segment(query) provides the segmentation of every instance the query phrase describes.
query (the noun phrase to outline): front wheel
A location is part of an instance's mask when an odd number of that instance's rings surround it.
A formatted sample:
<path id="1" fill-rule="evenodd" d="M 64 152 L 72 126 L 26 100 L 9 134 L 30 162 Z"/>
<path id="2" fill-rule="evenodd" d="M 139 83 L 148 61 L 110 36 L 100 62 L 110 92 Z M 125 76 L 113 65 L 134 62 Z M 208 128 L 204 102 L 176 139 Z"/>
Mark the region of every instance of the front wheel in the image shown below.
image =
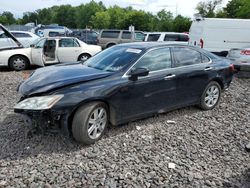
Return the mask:
<path id="1" fill-rule="evenodd" d="M 72 133 L 75 140 L 83 144 L 92 144 L 94 143 L 102 137 L 108 124 L 108 112 L 107 108 L 105 104 L 100 102 L 96 102 L 94 103 L 90 103 L 83 106 L 78 109 L 75 114 L 73 119 L 72 128 Z"/>
<path id="2" fill-rule="evenodd" d="M 86 54 L 81 54 L 78 59 L 78 61 L 82 61 L 83 62 L 90 58 L 91 56 L 90 55 L 85 53 Z"/>
<path id="3" fill-rule="evenodd" d="M 218 103 L 220 99 L 221 93 L 221 88 L 218 82 L 213 81 L 209 83 L 205 89 L 202 95 L 200 103 L 200 107 L 204 110 L 210 110 L 214 108 Z"/>
<path id="4" fill-rule="evenodd" d="M 27 58 L 24 58 L 26 57 L 20 55 L 16 55 L 16 56 L 11 57 L 9 61 L 9 66 L 12 70 L 19 71 L 27 69 L 29 65 Z"/>

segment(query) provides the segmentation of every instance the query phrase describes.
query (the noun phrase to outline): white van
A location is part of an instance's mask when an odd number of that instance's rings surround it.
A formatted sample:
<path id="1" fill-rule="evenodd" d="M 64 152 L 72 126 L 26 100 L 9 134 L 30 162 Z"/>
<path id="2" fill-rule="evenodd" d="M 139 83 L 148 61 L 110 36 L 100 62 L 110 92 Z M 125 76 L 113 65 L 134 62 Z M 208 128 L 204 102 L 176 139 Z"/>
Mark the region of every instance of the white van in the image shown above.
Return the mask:
<path id="1" fill-rule="evenodd" d="M 190 29 L 189 36 L 190 40 L 189 41 L 189 45 L 198 46 L 216 54 L 226 56 L 229 50 L 233 48 L 241 48 L 249 44 L 250 44 L 250 19 L 231 19 L 209 18 L 196 18 L 193 22 Z"/>

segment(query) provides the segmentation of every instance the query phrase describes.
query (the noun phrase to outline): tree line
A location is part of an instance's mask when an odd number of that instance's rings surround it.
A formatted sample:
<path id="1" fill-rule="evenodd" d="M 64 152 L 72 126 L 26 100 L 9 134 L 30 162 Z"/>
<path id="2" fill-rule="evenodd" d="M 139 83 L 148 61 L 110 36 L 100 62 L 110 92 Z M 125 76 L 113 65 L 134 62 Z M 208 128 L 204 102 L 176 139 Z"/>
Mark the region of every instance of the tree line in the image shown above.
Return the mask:
<path id="1" fill-rule="evenodd" d="M 248 0 L 230 0 L 225 7 L 219 8 L 223 1 L 224 0 L 209 0 L 207 1 L 203 1 L 199 2 L 196 8 L 196 9 L 200 15 L 201 14 L 203 17 L 214 18 L 235 18 L 246 19 L 250 19 L 250 1 Z"/>
<path id="2" fill-rule="evenodd" d="M 122 8 L 116 5 L 108 8 L 104 5 L 102 1 L 98 2 L 93 0 L 88 3 L 73 7 L 74 6 L 68 5 L 55 6 L 48 8 L 40 9 L 33 12 L 25 12 L 22 17 L 23 18 L 16 19 L 11 12 L 2 12 L 0 15 L 0 23 L 7 25 L 16 24 L 25 24 L 31 22 L 47 25 L 55 23 L 70 28 L 81 28 L 110 29 L 128 29 L 129 25 L 134 25 L 137 30 L 148 31 L 169 31 L 184 32 L 189 30 L 192 19 L 181 15 L 174 17 L 172 13 L 163 9 L 155 14 L 141 10 L 135 10 L 130 6 L 126 8 Z M 223 0 L 204 0 L 199 2 L 196 8 L 197 12 L 198 13 L 205 17 L 239 18 L 250 18 L 250 0 L 231 0 L 227 3 L 226 7 L 218 8 L 221 4 Z"/>

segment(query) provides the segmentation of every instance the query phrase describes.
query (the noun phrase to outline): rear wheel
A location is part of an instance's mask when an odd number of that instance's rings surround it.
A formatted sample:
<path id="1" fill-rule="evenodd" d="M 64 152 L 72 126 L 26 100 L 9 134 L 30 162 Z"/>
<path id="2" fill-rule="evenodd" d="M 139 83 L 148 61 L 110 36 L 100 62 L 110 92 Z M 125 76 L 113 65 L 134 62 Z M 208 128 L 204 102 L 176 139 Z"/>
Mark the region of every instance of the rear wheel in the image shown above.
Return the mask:
<path id="1" fill-rule="evenodd" d="M 218 103 L 220 99 L 221 93 L 221 88 L 218 82 L 213 81 L 209 83 L 205 89 L 202 95 L 200 103 L 200 107 L 204 110 L 210 110 L 214 108 Z"/>
<path id="2" fill-rule="evenodd" d="M 9 67 L 13 70 L 19 71 L 27 69 L 29 65 L 27 58 L 23 56 L 17 55 L 18 56 L 14 56 L 10 58 L 9 63 Z"/>
<path id="3" fill-rule="evenodd" d="M 105 104 L 100 102 L 96 102 L 94 103 L 90 103 L 83 106 L 78 109 L 75 114 L 73 119 L 72 128 L 73 138 L 74 136 L 75 140 L 81 143 L 86 144 L 92 144 L 94 143 L 102 137 L 108 124 L 108 113 L 107 108 Z"/>

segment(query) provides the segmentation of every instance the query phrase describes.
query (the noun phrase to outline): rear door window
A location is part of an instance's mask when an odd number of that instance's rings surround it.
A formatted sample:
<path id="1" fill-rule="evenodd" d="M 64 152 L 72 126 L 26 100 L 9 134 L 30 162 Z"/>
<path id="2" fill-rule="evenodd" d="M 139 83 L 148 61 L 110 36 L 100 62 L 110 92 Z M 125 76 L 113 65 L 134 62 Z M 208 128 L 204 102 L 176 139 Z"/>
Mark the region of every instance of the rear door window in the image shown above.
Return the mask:
<path id="1" fill-rule="evenodd" d="M 188 42 L 189 40 L 189 36 L 187 35 L 179 35 L 179 41 Z"/>
<path id="2" fill-rule="evenodd" d="M 166 34 L 164 38 L 164 41 L 179 41 L 179 35 L 175 34 Z"/>
<path id="3" fill-rule="evenodd" d="M 77 40 L 69 38 L 64 38 L 66 39 L 60 39 L 59 43 L 59 47 L 79 47 L 80 46 Z"/>
<path id="4" fill-rule="evenodd" d="M 174 65 L 176 67 L 186 66 L 191 65 L 198 64 L 203 62 L 202 59 L 202 54 L 199 52 L 195 50 L 185 47 L 173 47 L 172 50 L 175 62 Z"/>
<path id="5" fill-rule="evenodd" d="M 122 35 L 122 39 L 131 39 L 132 37 L 132 33 L 128 31 L 123 31 Z"/>
<path id="6" fill-rule="evenodd" d="M 104 38 L 118 38 L 120 33 L 120 31 L 103 31 L 101 37 Z"/>
<path id="7" fill-rule="evenodd" d="M 159 37 L 160 39 L 161 34 L 149 34 L 147 41 L 158 41 Z"/>

